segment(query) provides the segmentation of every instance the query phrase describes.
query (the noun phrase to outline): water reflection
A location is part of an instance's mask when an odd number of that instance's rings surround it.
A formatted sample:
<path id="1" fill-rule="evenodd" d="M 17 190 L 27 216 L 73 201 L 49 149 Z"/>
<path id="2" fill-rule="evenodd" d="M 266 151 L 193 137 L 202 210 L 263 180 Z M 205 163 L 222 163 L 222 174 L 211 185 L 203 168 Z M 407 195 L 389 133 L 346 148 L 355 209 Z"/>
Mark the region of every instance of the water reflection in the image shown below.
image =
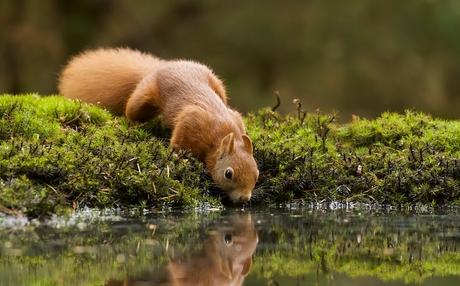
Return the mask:
<path id="1" fill-rule="evenodd" d="M 443 214 L 380 212 L 348 210 L 327 211 L 303 209 L 246 209 L 246 213 L 240 210 L 211 212 L 202 214 L 174 212 L 153 214 L 136 218 L 96 215 L 90 218 L 79 217 L 37 226 L 25 225 L 15 226 L 0 217 L 0 285 L 224 285 L 323 285 L 327 286 L 356 285 L 390 286 L 397 285 L 457 285 L 460 280 L 460 216 L 456 213 Z"/>
<path id="2" fill-rule="evenodd" d="M 265 223 L 272 228 L 262 227 L 259 231 L 260 243 L 255 255 L 253 272 L 264 278 L 273 285 L 283 285 L 289 280 L 296 279 L 294 284 L 309 285 L 349 285 L 343 281 L 353 281 L 353 285 L 413 285 L 436 285 L 440 282 L 447 285 L 455 275 L 456 286 L 460 280 L 460 254 L 456 251 L 460 246 L 460 221 L 458 215 L 452 214 L 447 216 L 399 213 L 373 213 L 354 211 L 341 211 L 337 212 L 313 212 L 306 216 L 304 212 L 294 212 L 274 215 L 265 219 Z M 372 284 L 366 283 L 372 280 Z"/>
<path id="3" fill-rule="evenodd" d="M 210 231 L 200 250 L 192 254 L 191 257 L 185 260 L 177 259 L 172 260 L 163 268 L 147 275 L 147 278 L 128 278 L 122 281 L 112 280 L 105 284 L 106 286 L 169 285 L 181 286 L 210 285 L 242 285 L 244 279 L 250 271 L 252 264 L 252 256 L 256 248 L 258 240 L 258 236 L 250 215 L 244 214 L 234 214 L 225 220 L 219 221 L 215 228 Z"/>

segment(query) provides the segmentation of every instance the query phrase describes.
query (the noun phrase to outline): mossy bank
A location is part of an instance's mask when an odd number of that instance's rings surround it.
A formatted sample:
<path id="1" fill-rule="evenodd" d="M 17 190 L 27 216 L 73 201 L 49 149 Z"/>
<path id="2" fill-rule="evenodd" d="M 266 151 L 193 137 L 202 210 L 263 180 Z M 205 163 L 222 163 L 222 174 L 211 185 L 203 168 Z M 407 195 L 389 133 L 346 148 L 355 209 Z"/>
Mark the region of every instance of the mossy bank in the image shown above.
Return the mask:
<path id="1" fill-rule="evenodd" d="M 169 147 L 170 130 L 164 127 L 159 119 L 143 125 L 130 124 L 124 117 L 115 117 L 106 111 L 94 106 L 56 96 L 20 95 L 22 96 L 2 95 L 0 99 L 0 212 L 13 214 L 39 215 L 49 213 L 61 213 L 85 206 L 100 208 L 160 208 L 172 206 L 195 206 L 201 203 L 220 204 L 220 197 L 226 197 L 215 189 L 202 163 L 188 154 L 176 155 Z M 374 120 L 356 118 L 346 125 L 334 124 L 335 115 L 316 112 L 294 116 L 283 116 L 265 109 L 245 117 L 247 131 L 254 143 L 254 154 L 260 170 L 260 177 L 250 204 L 273 204 L 294 202 L 313 203 L 332 201 L 347 201 L 396 205 L 430 204 L 435 207 L 458 203 L 460 196 L 460 122 L 438 119 L 426 114 L 408 111 L 404 114 L 386 113 Z"/>

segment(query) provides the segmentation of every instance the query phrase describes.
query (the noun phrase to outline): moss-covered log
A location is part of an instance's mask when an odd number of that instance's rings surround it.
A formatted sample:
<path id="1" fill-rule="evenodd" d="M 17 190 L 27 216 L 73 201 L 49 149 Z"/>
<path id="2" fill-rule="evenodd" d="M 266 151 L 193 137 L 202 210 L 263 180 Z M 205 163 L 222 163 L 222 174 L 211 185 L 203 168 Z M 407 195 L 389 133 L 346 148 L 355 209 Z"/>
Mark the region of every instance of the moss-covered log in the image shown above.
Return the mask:
<path id="1" fill-rule="evenodd" d="M 141 125 L 130 124 L 124 117 L 115 117 L 100 108 L 55 96 L 26 95 L 22 96 L 2 95 L 0 99 L 0 191 L 0 212 L 26 214 L 60 213 L 83 206 L 102 208 L 111 207 L 136 207 L 193 206 L 203 202 L 214 204 L 220 203 L 208 175 L 200 162 L 188 154 L 176 155 L 168 146 L 170 131 L 162 125 L 160 119 Z M 356 119 L 346 125 L 335 125 L 334 114 L 311 113 L 304 116 L 283 116 L 264 109 L 245 118 L 248 132 L 254 143 L 256 158 L 261 174 L 251 203 L 321 202 L 334 200 L 397 205 L 404 204 L 430 204 L 437 206 L 459 202 L 460 195 L 460 140 L 460 122 L 433 118 L 426 114 L 408 111 L 404 114 L 385 113 L 375 120 Z"/>

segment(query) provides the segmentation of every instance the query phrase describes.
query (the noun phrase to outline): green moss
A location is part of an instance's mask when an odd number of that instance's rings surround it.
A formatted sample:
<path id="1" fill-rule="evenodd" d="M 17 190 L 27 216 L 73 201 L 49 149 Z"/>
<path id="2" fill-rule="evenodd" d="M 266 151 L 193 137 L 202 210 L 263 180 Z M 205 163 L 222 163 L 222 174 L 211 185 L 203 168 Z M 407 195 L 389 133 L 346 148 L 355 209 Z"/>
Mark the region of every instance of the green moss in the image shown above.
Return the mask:
<path id="1" fill-rule="evenodd" d="M 30 214 L 61 212 L 84 206 L 103 208 L 110 207 L 149 207 L 195 206 L 203 202 L 215 204 L 218 198 L 208 195 L 210 182 L 202 163 L 189 154 L 177 155 L 169 149 L 168 142 L 171 131 L 163 126 L 160 119 L 141 125 L 130 124 L 124 117 L 115 117 L 106 111 L 94 106 L 56 96 L 41 97 L 36 95 L 13 96 L 4 94 L 0 99 L 0 186 L 2 193 L 0 204 L 13 212 L 19 211 Z M 335 114 L 310 113 L 301 118 L 285 116 L 265 110 L 245 117 L 247 129 L 254 143 L 254 154 L 260 170 L 260 177 L 252 204 L 286 203 L 295 201 L 313 203 L 335 200 L 398 205 L 403 204 L 430 204 L 436 206 L 458 202 L 460 197 L 460 159 L 459 122 L 433 118 L 426 114 L 408 111 L 404 114 L 386 113 L 374 120 L 356 119 L 348 124 L 338 125 L 334 124 Z"/>
<path id="2" fill-rule="evenodd" d="M 247 118 L 248 132 L 255 142 L 255 154 L 261 170 L 260 186 L 262 199 L 270 202 L 274 200 L 283 201 L 299 200 L 305 202 L 318 202 L 334 200 L 398 205 L 419 203 L 441 205 L 459 201 L 460 187 L 460 163 L 459 159 L 460 144 L 458 138 L 460 122 L 435 119 L 425 114 L 408 111 L 404 114 L 386 113 L 374 120 L 357 119 L 347 125 L 334 125 L 334 114 L 309 114 L 302 120 L 292 117 L 285 117 L 266 111 L 261 111 L 257 114 L 252 114 Z"/>
<path id="3" fill-rule="evenodd" d="M 208 184 L 201 178 L 206 175 L 202 164 L 187 154 L 177 156 L 170 150 L 166 141 L 151 135 L 158 123 L 141 126 L 129 126 L 128 121 L 123 118 L 115 118 L 106 111 L 99 108 L 59 97 L 13 96 L 3 95 L 0 99 L 0 107 L 3 113 L 0 129 L 3 141 L 0 147 L 0 186 L 3 194 L 0 200 L 0 204 L 12 210 L 19 210 L 28 214 L 55 212 L 65 206 L 72 208 L 85 206 L 96 207 L 128 207 L 143 204 L 151 207 L 193 205 L 206 200 L 206 193 L 202 191 Z M 184 186 L 190 188 L 188 192 L 183 191 Z M 162 126 L 160 132 L 166 132 Z"/>

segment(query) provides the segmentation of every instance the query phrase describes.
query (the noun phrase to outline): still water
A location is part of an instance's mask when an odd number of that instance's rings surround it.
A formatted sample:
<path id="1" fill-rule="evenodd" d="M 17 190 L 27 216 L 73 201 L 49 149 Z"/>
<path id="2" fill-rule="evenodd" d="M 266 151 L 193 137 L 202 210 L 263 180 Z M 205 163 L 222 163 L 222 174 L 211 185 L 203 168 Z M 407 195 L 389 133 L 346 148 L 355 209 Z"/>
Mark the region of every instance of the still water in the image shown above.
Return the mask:
<path id="1" fill-rule="evenodd" d="M 460 217 L 457 213 L 399 212 L 384 210 L 319 210 L 291 209 L 256 209 L 212 210 L 193 212 L 176 211 L 147 214 L 140 216 L 83 212 L 66 218 L 56 217 L 40 222 L 0 216 L 0 285 L 213 285 L 376 285 L 460 285 Z"/>

